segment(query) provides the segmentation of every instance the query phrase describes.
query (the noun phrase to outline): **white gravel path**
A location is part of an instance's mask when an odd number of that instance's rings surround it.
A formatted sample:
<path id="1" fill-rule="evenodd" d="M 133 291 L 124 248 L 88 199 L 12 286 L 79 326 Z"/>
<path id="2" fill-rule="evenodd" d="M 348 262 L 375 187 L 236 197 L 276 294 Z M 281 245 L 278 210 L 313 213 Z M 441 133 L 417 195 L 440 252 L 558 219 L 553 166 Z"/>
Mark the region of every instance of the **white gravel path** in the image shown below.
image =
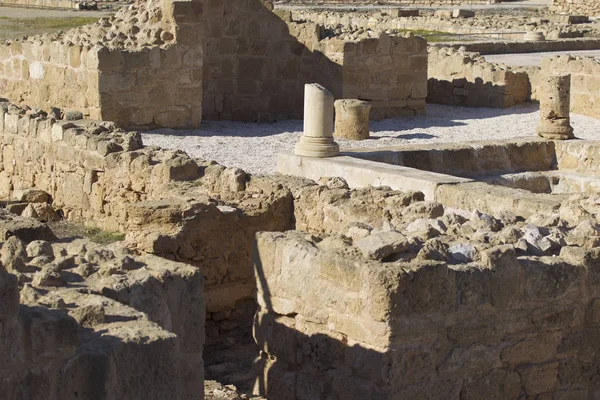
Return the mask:
<path id="1" fill-rule="evenodd" d="M 371 138 L 360 142 L 341 140 L 337 140 L 342 150 L 351 148 L 380 147 L 408 144 L 455 142 L 475 140 L 510 138 L 535 135 L 535 130 L 539 117 L 538 105 L 525 104 L 508 109 L 466 108 L 427 104 L 428 116 L 392 119 L 371 123 Z M 181 130 L 163 129 L 142 133 L 144 144 L 158 146 L 170 149 L 182 149 L 191 156 L 207 160 L 214 160 L 225 166 L 237 167 L 254 174 L 276 172 L 276 155 L 281 152 L 292 152 L 295 144 L 301 135 L 302 121 L 290 120 L 268 124 L 243 123 L 223 121 L 203 121 L 200 130 Z M 600 140 L 600 120 L 580 115 L 572 115 L 572 125 L 578 138 Z"/>

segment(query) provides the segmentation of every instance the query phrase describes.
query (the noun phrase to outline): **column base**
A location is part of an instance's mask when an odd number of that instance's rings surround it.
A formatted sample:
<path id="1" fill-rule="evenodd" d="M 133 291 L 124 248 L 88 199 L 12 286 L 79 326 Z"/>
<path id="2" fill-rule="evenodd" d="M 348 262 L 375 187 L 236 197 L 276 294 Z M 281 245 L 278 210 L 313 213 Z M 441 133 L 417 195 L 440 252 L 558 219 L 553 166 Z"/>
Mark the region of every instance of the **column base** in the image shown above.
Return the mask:
<path id="1" fill-rule="evenodd" d="M 570 126 L 554 126 L 550 128 L 542 126 L 538 126 L 536 130 L 538 136 L 551 140 L 563 140 L 574 139 L 575 137 L 573 132 L 573 128 Z"/>
<path id="2" fill-rule="evenodd" d="M 295 150 L 295 154 L 301 156 L 322 158 L 331 157 L 339 154 L 339 146 L 331 137 L 325 138 L 312 137 L 303 135 L 298 143 L 296 143 Z"/>

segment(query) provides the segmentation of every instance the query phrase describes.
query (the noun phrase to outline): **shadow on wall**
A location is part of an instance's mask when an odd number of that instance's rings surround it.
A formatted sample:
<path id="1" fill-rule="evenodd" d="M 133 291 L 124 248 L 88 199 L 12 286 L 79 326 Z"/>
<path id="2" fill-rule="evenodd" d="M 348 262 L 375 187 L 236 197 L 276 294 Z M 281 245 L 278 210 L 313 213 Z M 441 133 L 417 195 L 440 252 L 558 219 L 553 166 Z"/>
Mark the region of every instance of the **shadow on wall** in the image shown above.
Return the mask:
<path id="1" fill-rule="evenodd" d="M 296 24 L 293 29 L 298 29 L 294 37 L 285 21 L 272 11 L 272 4 L 263 0 L 223 0 L 206 2 L 204 10 L 205 40 L 203 98 L 203 118 L 210 119 L 268 122 L 284 118 L 302 118 L 304 84 L 309 83 L 319 83 L 328 88 L 337 98 L 341 97 L 342 67 L 320 52 L 311 50 L 299 39 L 306 39 L 306 43 L 317 43 L 319 38 L 319 28 L 313 24 Z"/>
<path id="2" fill-rule="evenodd" d="M 597 302 L 588 290 L 597 290 L 598 267 L 594 261 L 583 268 L 558 258 L 516 257 L 513 246 L 498 246 L 486 252 L 486 259 L 480 266 L 468 265 L 452 266 L 441 262 L 427 261 L 411 267 L 402 263 L 369 264 L 347 261 L 328 265 L 326 254 L 312 250 L 299 240 L 290 243 L 289 250 L 270 254 L 256 253 L 255 268 L 259 285 L 259 301 L 262 305 L 255 321 L 255 337 L 265 356 L 262 361 L 263 374 L 257 377 L 256 389 L 270 398 L 287 400 L 304 399 L 444 399 L 533 398 L 543 393 L 552 397 L 583 398 L 597 390 L 597 323 L 594 318 Z M 352 310 L 351 296 L 331 294 L 354 282 L 353 277 L 367 277 L 370 295 L 375 295 L 391 311 L 381 320 L 365 318 L 364 309 Z M 380 323 L 386 327 L 381 344 L 368 334 L 370 327 Z M 348 273 L 347 280 L 324 276 L 325 270 Z M 358 343 L 362 335 L 373 346 L 382 350 L 372 349 Z M 278 281 L 277 294 L 269 283 Z M 315 304 L 314 309 L 301 304 L 306 302 Z M 340 320 L 335 313 L 348 314 Z M 290 285 L 297 285 L 298 295 Z"/>
<path id="3" fill-rule="evenodd" d="M 255 247 L 254 254 L 254 272 L 265 309 L 259 309 L 255 316 L 254 327 L 254 336 L 259 348 L 265 351 L 259 362 L 255 362 L 256 379 L 253 393 L 265 395 L 269 398 L 285 400 L 339 398 L 344 399 L 385 400 L 389 398 L 377 383 L 387 372 L 380 367 L 389 363 L 389 357 L 384 353 L 357 345 L 349 346 L 343 338 L 336 338 L 321 333 L 306 335 L 293 328 L 295 314 L 284 316 L 274 311 L 270 291 L 259 252 Z M 353 371 L 357 366 L 365 376 L 356 376 Z M 335 392 L 339 397 L 329 397 Z M 277 355 L 272 359 L 268 355 Z"/>
<path id="4" fill-rule="evenodd" d="M 525 102 L 530 96 L 531 90 L 529 86 L 521 88 L 517 93 L 513 88 L 506 85 L 495 84 L 492 82 L 486 82 L 481 78 L 476 78 L 474 82 L 470 82 L 465 79 L 455 79 L 451 81 L 432 78 L 428 79 L 428 93 L 427 102 L 430 103 L 470 107 L 507 108 Z"/>

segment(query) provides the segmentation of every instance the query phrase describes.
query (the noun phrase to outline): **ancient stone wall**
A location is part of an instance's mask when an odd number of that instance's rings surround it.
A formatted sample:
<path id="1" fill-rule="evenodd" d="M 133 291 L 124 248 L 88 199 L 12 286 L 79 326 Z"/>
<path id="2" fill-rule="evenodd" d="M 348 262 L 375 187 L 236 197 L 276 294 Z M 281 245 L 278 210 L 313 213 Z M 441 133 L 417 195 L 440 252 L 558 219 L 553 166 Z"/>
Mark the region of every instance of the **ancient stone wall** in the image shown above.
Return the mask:
<path id="1" fill-rule="evenodd" d="M 243 171 L 195 161 L 182 152 L 143 148 L 138 133 L 119 131 L 110 123 L 55 121 L 5 104 L 0 126 L 0 197 L 11 199 L 15 190 L 34 187 L 47 191 L 52 197 L 52 204 L 68 219 L 79 220 L 107 230 L 124 232 L 139 250 L 188 263 L 201 269 L 206 278 L 206 301 L 209 314 L 234 310 L 237 302 L 250 302 L 250 307 L 244 308 L 251 314 L 255 287 L 251 270 L 251 245 L 254 233 L 263 230 L 276 231 L 290 229 L 292 222 L 291 195 L 275 182 L 247 178 Z M 218 325 L 229 326 L 235 323 L 223 317 L 214 324 L 218 336 Z M 236 320 L 240 315 L 233 313 L 230 318 Z"/>
<path id="2" fill-rule="evenodd" d="M 115 17 L 102 19 L 97 23 L 60 34 L 39 36 L 0 45 L 0 87 L 4 96 L 13 102 L 47 110 L 51 107 L 80 111 L 89 118 L 114 121 L 123 126 L 157 126 L 180 127 L 198 126 L 201 116 L 202 63 L 202 49 L 201 38 L 176 37 L 177 32 L 198 23 L 200 10 L 195 4 L 188 2 L 174 2 L 162 5 L 150 2 L 144 6 L 122 9 Z"/>
<path id="3" fill-rule="evenodd" d="M 384 188 L 350 190 L 340 178 L 332 178 L 319 187 L 309 186 L 296 193 L 298 231 L 257 234 L 254 262 L 259 308 L 254 327 L 256 340 L 263 352 L 263 374 L 259 377 L 258 392 L 279 398 L 386 399 L 422 398 L 466 399 L 534 397 L 539 395 L 575 397 L 595 392 L 600 384 L 593 376 L 598 365 L 597 347 L 593 345 L 597 329 L 598 265 L 600 254 L 596 248 L 600 228 L 593 216 L 599 207 L 594 198 L 567 200 L 553 213 L 533 214 L 523 222 L 511 217 L 509 204 L 502 219 L 478 212 L 455 214 L 436 202 L 422 201 L 422 193 L 403 193 Z"/>
<path id="4" fill-rule="evenodd" d="M 503 0 L 396 0 L 386 3 L 402 6 L 425 6 L 429 7 L 442 6 L 467 5 L 484 5 L 500 3 Z M 283 3 L 300 3 L 304 4 L 317 3 L 322 3 L 321 1 L 309 0 L 288 0 Z M 362 0 L 354 0 L 350 1 L 359 4 L 369 3 Z M 332 0 L 327 3 L 332 3 L 343 2 L 343 0 Z"/>
<path id="5" fill-rule="evenodd" d="M 431 103 L 445 104 L 459 106 L 505 108 L 528 101 L 530 92 L 528 76 L 524 73 L 515 72 L 505 65 L 486 62 L 478 53 L 469 53 L 449 48 L 443 48 L 429 47 L 428 87 L 427 100 Z"/>
<path id="6" fill-rule="evenodd" d="M 196 268 L 147 255 L 136 255 L 124 248 L 101 246 L 83 239 L 73 239 L 50 242 L 29 234 L 24 238 L 21 234 L 31 222 L 10 215 L 4 209 L 0 214 L 0 226 L 12 229 L 12 236 L 2 239 L 0 274 L 0 353 L 3 361 L 0 365 L 2 399 L 11 400 L 26 398 L 64 399 L 131 398 L 141 396 L 151 399 L 203 399 L 203 355 L 205 311 L 202 292 L 204 279 Z"/>
<path id="7" fill-rule="evenodd" d="M 592 57 L 582 57 L 561 56 L 542 60 L 542 73 L 548 74 L 571 74 L 571 108 L 572 112 L 598 118 L 600 118 L 600 110 L 598 106 L 600 102 L 600 62 Z"/>
<path id="8" fill-rule="evenodd" d="M 585 15 L 596 16 L 600 15 L 600 1 L 596 0 L 553 0 L 550 10 L 555 12 L 568 13 L 578 15 Z"/>
<path id="9" fill-rule="evenodd" d="M 462 48 L 469 52 L 476 52 L 483 55 L 494 54 L 527 53 L 576 50 L 589 50 L 600 49 L 600 39 L 594 38 L 567 38 L 565 39 L 550 40 L 538 42 L 533 42 L 502 40 L 497 40 L 493 39 L 486 41 L 481 41 L 458 43 L 429 43 L 429 47 L 453 47 L 457 49 Z"/>
<path id="10" fill-rule="evenodd" d="M 459 35 L 449 39 L 468 42 L 475 39 L 484 41 L 487 36 L 489 41 L 521 41 L 524 32 L 533 31 L 543 32 L 546 38 L 554 40 L 561 38 L 584 36 L 576 25 L 570 25 L 568 18 L 561 16 L 551 16 L 546 19 L 512 15 L 496 16 L 491 18 L 483 13 L 467 16 L 463 14 L 454 15 L 451 9 L 432 10 L 424 9 L 404 9 L 374 8 L 369 10 L 344 9 L 297 7 L 288 7 L 291 13 L 293 21 L 306 21 L 316 23 L 323 26 L 328 31 L 347 33 L 352 33 L 363 30 L 370 30 L 375 34 L 397 30 L 404 31 L 425 31 L 429 34 L 436 36 L 437 41 L 441 40 L 440 35 L 450 36 L 450 34 Z M 462 34 L 469 38 L 461 38 Z"/>
<path id="11" fill-rule="evenodd" d="M 596 391 L 599 383 L 592 378 L 598 365 L 594 337 L 597 333 L 597 251 L 571 248 L 559 257 L 516 257 L 513 246 L 500 246 L 484 251 L 480 263 L 455 265 L 431 261 L 418 263 L 360 261 L 343 245 L 336 249 L 310 240 L 304 235 L 291 232 L 286 234 L 261 234 L 257 240 L 257 277 L 260 307 L 255 326 L 257 341 L 265 353 L 265 373 L 261 381 L 266 393 L 284 394 L 283 398 L 296 399 L 309 397 L 357 399 L 372 398 L 413 398 L 418 397 L 454 399 L 517 398 L 521 395 L 559 394 L 571 398 Z"/>
<path id="12" fill-rule="evenodd" d="M 426 73 L 425 43 L 422 39 L 397 37 L 391 40 L 386 37 L 369 39 L 360 38 L 353 41 L 346 41 L 336 38 L 323 40 L 322 31 L 317 24 L 303 22 L 297 23 L 291 22 L 290 13 L 283 11 L 273 13 L 271 3 L 258 0 L 226 0 L 205 4 L 205 36 L 203 101 L 205 118 L 256 121 L 271 121 L 282 118 L 298 118 L 302 116 L 304 83 L 319 83 L 331 91 L 337 99 L 357 97 L 372 99 L 374 116 L 394 116 L 417 113 L 423 107 Z"/>

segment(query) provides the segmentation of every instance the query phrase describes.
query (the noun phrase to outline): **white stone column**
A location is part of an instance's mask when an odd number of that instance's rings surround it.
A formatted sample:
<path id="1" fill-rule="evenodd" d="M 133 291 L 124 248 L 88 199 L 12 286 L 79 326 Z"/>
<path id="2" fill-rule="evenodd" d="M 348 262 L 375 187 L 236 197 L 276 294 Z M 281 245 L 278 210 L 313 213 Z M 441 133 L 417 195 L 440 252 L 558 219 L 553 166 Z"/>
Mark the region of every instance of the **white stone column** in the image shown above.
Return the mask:
<path id="1" fill-rule="evenodd" d="M 570 123 L 570 95 L 571 75 L 548 75 L 543 78 L 541 86 L 540 101 L 540 121 L 537 130 L 538 135 L 545 138 L 562 140 L 574 138 L 573 129 Z"/>
<path id="2" fill-rule="evenodd" d="M 334 156 L 339 153 L 339 145 L 333 141 L 333 121 L 334 97 L 329 91 L 319 84 L 305 84 L 304 114 L 304 131 L 302 137 L 295 147 L 295 154 L 300 156 L 315 157 L 321 158 Z"/>

